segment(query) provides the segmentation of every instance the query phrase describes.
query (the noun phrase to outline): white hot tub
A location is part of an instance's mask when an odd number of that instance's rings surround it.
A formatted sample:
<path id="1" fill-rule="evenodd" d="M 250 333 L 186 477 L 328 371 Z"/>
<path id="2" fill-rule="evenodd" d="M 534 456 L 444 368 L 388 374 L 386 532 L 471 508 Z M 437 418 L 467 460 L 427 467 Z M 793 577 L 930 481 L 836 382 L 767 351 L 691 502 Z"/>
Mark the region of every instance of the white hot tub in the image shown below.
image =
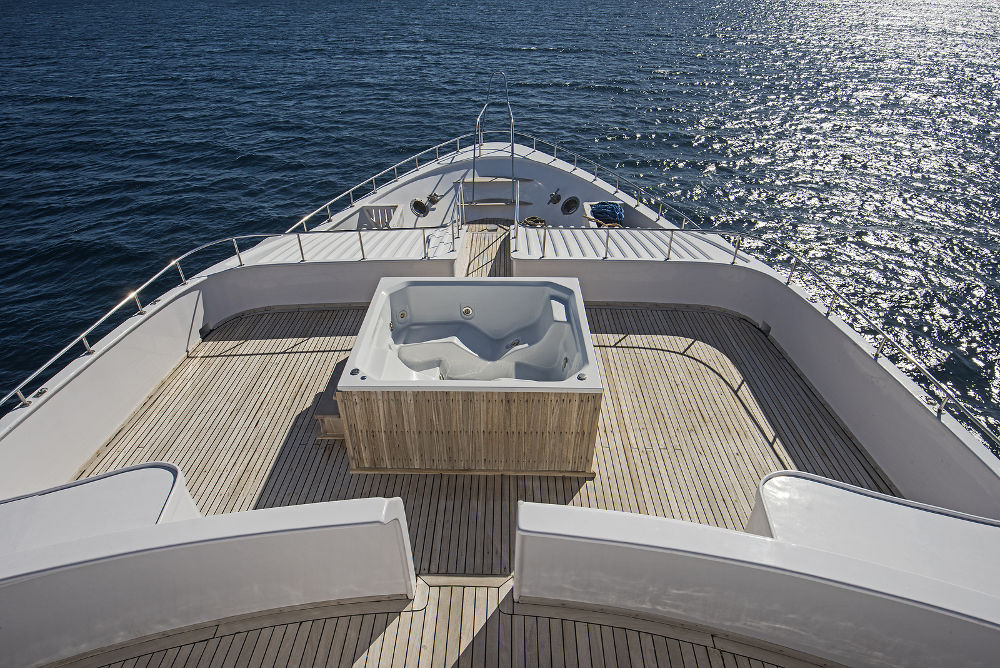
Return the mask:
<path id="1" fill-rule="evenodd" d="M 350 370 L 341 380 L 339 389 L 503 390 L 601 392 L 602 386 L 577 278 L 536 279 L 526 278 L 426 279 L 408 278 L 383 278 L 379 283 L 346 368 Z"/>
<path id="2" fill-rule="evenodd" d="M 577 278 L 383 278 L 379 283 L 338 386 L 337 398 L 353 471 L 414 471 L 591 475 L 603 387 Z"/>

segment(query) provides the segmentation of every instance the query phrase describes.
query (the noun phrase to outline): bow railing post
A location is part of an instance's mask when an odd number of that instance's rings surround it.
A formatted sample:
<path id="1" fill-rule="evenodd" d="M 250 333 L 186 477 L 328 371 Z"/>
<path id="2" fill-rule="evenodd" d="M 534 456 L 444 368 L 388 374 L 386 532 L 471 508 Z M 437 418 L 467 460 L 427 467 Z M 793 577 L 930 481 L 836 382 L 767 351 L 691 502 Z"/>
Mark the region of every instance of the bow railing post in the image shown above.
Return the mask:
<path id="1" fill-rule="evenodd" d="M 239 262 L 239 266 L 245 266 L 242 257 L 237 241 L 234 236 L 232 239 L 233 246 Z"/>
<path id="2" fill-rule="evenodd" d="M 786 285 L 790 285 L 798 264 L 798 259 L 796 256 L 793 260 L 792 265 L 785 283 Z"/>

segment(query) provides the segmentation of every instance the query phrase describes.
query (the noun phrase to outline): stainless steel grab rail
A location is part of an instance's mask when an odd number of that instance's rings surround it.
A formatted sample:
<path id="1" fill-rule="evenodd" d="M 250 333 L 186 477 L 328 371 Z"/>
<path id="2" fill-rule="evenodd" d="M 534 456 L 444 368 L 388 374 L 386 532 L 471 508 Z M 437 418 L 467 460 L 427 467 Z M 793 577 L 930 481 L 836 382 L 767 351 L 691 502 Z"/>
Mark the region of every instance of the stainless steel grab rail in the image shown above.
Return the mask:
<path id="1" fill-rule="evenodd" d="M 477 132 L 461 135 L 423 150 L 400 161 L 339 194 L 304 216 L 285 232 L 291 232 L 299 227 L 308 232 L 308 223 L 321 214 L 325 214 L 324 222 L 330 222 L 337 212 L 330 210 L 333 205 L 346 198 L 348 208 L 356 204 L 356 200 L 376 194 L 380 189 L 409 175 L 420 167 L 420 158 L 433 152 L 434 159 L 425 163 L 425 168 L 430 162 L 450 158 L 462 150 L 463 141 L 472 139 L 469 146 L 473 152 L 473 161 L 483 145 L 478 142 L 480 135 L 484 138 L 491 134 L 508 134 L 507 130 L 477 130 Z M 580 170 L 579 163 L 588 164 L 593 171 L 593 180 L 600 178 L 601 173 L 615 177 L 619 185 L 624 184 L 635 190 L 633 196 L 639 201 L 644 198 L 659 205 L 656 215 L 656 221 L 664 218 L 663 213 L 664 209 L 678 217 L 681 227 L 699 227 L 688 216 L 668 203 L 663 202 L 630 180 L 616 176 L 612 170 L 555 144 L 528 134 L 514 131 L 512 136 L 532 141 L 532 149 L 538 151 L 538 144 L 551 147 L 553 160 L 561 153 L 573 157 L 573 172 Z M 454 153 L 441 154 L 440 149 L 454 145 Z M 379 185 L 377 180 L 391 174 L 391 178 Z M 413 167 L 401 173 L 399 169 L 412 163 Z M 359 194 L 359 190 L 366 191 Z"/>
<path id="2" fill-rule="evenodd" d="M 475 130 L 476 144 L 473 152 L 472 181 L 472 201 L 476 202 L 475 193 L 477 173 L 476 168 L 477 153 L 481 153 L 484 134 L 483 123 L 486 112 L 491 102 L 494 78 L 498 75 L 503 77 L 505 101 L 508 113 L 510 126 L 509 130 L 510 138 L 512 203 L 515 209 L 515 221 L 517 214 L 517 199 L 515 171 L 515 137 L 514 118 L 510 104 L 507 77 L 503 71 L 495 71 L 490 76 L 485 103 L 476 120 Z"/>
<path id="3" fill-rule="evenodd" d="M 840 305 L 857 317 L 875 332 L 874 361 L 884 356 L 884 349 L 887 344 L 911 364 L 935 389 L 940 395 L 937 399 L 936 413 L 940 417 L 949 404 L 953 404 L 975 427 L 984 436 L 996 446 L 1000 448 L 1000 437 L 969 409 L 913 355 L 891 336 L 863 310 L 847 298 L 799 254 L 778 243 L 753 234 L 713 230 L 693 229 L 641 228 L 642 233 L 663 234 L 669 235 L 668 249 L 664 259 L 669 261 L 675 234 L 698 236 L 714 235 L 726 239 L 733 248 L 732 256 L 727 263 L 734 264 L 738 261 L 744 239 L 757 242 L 789 257 L 792 263 L 784 284 L 789 285 L 798 269 L 803 268 L 824 288 L 832 294 L 824 312 L 828 319 Z M 612 228 L 597 229 L 593 228 L 569 228 L 559 233 L 572 232 L 577 229 L 585 234 L 604 231 L 605 235 L 605 251 L 604 260 L 610 259 L 608 250 Z M 550 227 L 542 228 L 542 240 L 540 258 L 546 257 Z M 615 233 L 627 234 L 631 230 L 627 228 L 614 228 Z M 744 250 L 742 255 L 753 258 Z"/>
<path id="4" fill-rule="evenodd" d="M 200 252 L 213 247 L 232 244 L 235 254 L 239 267 L 246 266 L 239 244 L 240 241 L 290 238 L 294 236 L 297 240 L 302 262 L 307 261 L 301 240 L 302 236 L 334 234 L 357 234 L 362 260 L 366 259 L 361 230 L 315 230 L 311 232 L 275 234 L 261 233 L 239 235 L 218 239 L 199 246 L 186 252 L 166 265 L 124 298 L 20 383 L 0 400 L 0 408 L 15 396 L 23 407 L 31 403 L 30 398 L 25 396 L 25 388 L 55 363 L 79 344 L 83 346 L 86 356 L 96 353 L 87 337 L 129 303 L 134 303 L 138 309 L 135 315 L 144 315 L 146 311 L 139 300 L 139 295 L 153 283 L 170 271 L 176 269 L 180 278 L 180 285 L 186 285 L 188 280 L 182 269 L 181 262 Z M 429 235 L 421 230 L 412 228 L 392 228 L 388 230 L 370 230 L 375 233 L 410 233 L 419 232 L 422 240 L 422 258 L 428 259 Z"/>
<path id="5" fill-rule="evenodd" d="M 792 262 L 785 284 L 790 284 L 797 270 L 802 266 L 824 287 L 834 295 L 827 307 L 827 317 L 838 306 L 842 306 L 857 316 L 876 333 L 878 342 L 873 356 L 875 360 L 884 355 L 885 346 L 889 345 L 913 366 L 941 395 L 937 400 L 937 416 L 941 416 L 948 404 L 954 405 L 985 438 L 1000 449 L 1000 437 L 962 403 L 915 358 L 859 307 L 847 299 L 810 264 L 797 253 L 777 243 L 752 234 L 701 229 L 682 212 L 628 180 L 616 177 L 619 189 L 622 182 L 635 189 L 636 204 L 652 209 L 649 204 L 657 205 L 656 220 L 663 218 L 663 209 L 677 215 L 681 222 L 681 229 L 651 228 L 655 232 L 670 233 L 670 243 L 666 260 L 670 257 L 674 233 L 698 235 L 714 235 L 758 242 L 790 257 Z M 125 298 L 0 400 L 0 408 L 15 396 L 23 406 L 31 402 L 23 393 L 25 387 L 78 344 L 83 344 L 86 355 L 94 352 L 86 337 L 132 300 L 138 303 L 138 294 L 175 266 L 183 283 L 187 282 L 180 265 L 181 261 L 202 250 L 220 244 L 232 242 L 242 265 L 237 240 L 285 236 L 271 234 L 254 234 L 229 237 L 208 243 L 189 251 L 167 265 Z M 364 196 L 377 192 L 376 179 L 392 172 L 393 178 L 386 183 L 394 182 L 410 172 L 399 175 L 398 168 L 412 161 L 416 164 L 411 172 L 419 168 L 419 158 L 433 150 L 436 160 L 442 159 L 440 148 L 454 144 L 456 154 L 461 150 L 461 142 L 471 135 L 462 135 L 426 149 L 382 171 L 335 197 L 301 219 L 286 231 L 287 235 L 300 226 L 307 232 L 306 223 L 321 212 L 326 212 L 327 221 L 332 220 L 330 206 L 346 196 L 354 204 L 354 191 L 371 183 L 372 190 Z M 614 172 L 588 159 L 561 148 L 564 154 L 569 154 L 574 160 L 572 171 L 576 171 L 581 160 L 593 168 L 594 180 L 598 179 L 601 170 L 610 175 Z M 557 145 L 523 133 L 515 133 L 532 141 L 532 149 L 537 150 L 538 141 L 551 147 L 554 160 L 561 149 Z M 361 230 L 315 230 L 309 233 L 357 232 L 365 260 Z M 732 262 L 736 263 L 739 248 L 735 248 Z M 547 239 L 549 228 L 544 228 L 543 239 Z M 475 137 L 471 150 L 477 150 Z M 520 224 L 515 221 L 515 235 Z M 483 130 L 483 135 L 491 133 Z"/>

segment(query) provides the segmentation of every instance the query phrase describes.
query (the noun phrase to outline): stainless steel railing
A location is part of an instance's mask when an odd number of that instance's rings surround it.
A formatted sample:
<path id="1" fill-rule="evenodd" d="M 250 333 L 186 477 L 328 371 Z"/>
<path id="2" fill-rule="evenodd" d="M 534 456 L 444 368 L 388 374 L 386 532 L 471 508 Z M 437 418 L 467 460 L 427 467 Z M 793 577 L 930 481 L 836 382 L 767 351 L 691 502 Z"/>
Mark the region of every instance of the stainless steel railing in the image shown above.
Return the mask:
<path id="1" fill-rule="evenodd" d="M 188 251 L 170 262 L 130 293 L 3 397 L 0 401 L 0 408 L 15 397 L 22 406 L 30 405 L 30 391 L 26 397 L 26 389 L 29 385 L 77 346 L 82 346 L 84 355 L 92 355 L 95 351 L 88 338 L 95 331 L 128 305 L 134 303 L 137 309 L 135 315 L 142 315 L 146 313 L 140 297 L 143 291 L 170 271 L 176 270 L 182 286 L 188 282 L 181 263 L 199 253 L 213 247 L 233 245 L 234 256 L 240 267 L 247 266 L 244 257 L 245 250 L 240 247 L 240 241 L 291 238 L 296 239 L 300 257 L 299 262 L 309 261 L 301 237 L 319 236 L 332 234 L 343 235 L 356 235 L 362 261 L 372 259 L 365 253 L 364 234 L 369 231 L 375 234 L 396 233 L 422 234 L 422 259 L 429 259 L 431 232 L 415 228 L 392 228 L 378 230 L 322 230 L 277 234 L 256 233 L 222 238 L 199 246 Z"/>
<path id="2" fill-rule="evenodd" d="M 613 171 L 555 144 L 527 134 L 511 132 L 511 145 L 518 136 L 532 141 L 532 151 L 538 151 L 539 144 L 550 147 L 553 159 L 557 159 L 560 153 L 573 159 L 572 173 L 581 170 L 580 164 L 588 165 L 584 171 L 596 181 L 603 174 L 615 177 L 616 192 L 621 192 L 622 183 L 629 187 L 637 206 L 643 205 L 656 214 L 656 222 L 664 218 L 664 210 L 676 216 L 681 224 L 679 229 L 663 229 L 658 232 L 671 235 L 666 258 L 673 246 L 673 234 L 716 235 L 729 238 L 734 249 L 731 263 L 737 263 L 741 243 L 748 240 L 759 243 L 792 259 L 786 284 L 790 284 L 795 274 L 800 268 L 832 295 L 827 306 L 828 318 L 838 307 L 857 318 L 875 333 L 874 360 L 884 355 L 886 345 L 894 350 L 914 368 L 940 395 L 935 399 L 938 417 L 942 415 L 949 404 L 954 406 L 985 439 L 1000 449 L 1000 437 L 966 406 L 918 360 L 859 307 L 848 299 L 799 254 L 777 243 L 752 234 L 701 229 L 682 212 L 629 180 L 618 177 Z M 365 197 L 419 169 L 421 158 L 433 152 L 435 161 L 441 159 L 440 149 L 454 145 L 455 154 L 462 150 L 462 140 L 473 138 L 472 150 L 485 141 L 487 135 L 502 131 L 481 131 L 474 135 L 462 135 L 419 152 L 348 189 L 305 216 L 287 230 L 284 235 L 310 233 L 357 233 L 362 259 L 366 259 L 363 237 L 360 230 L 329 230 L 309 232 L 307 223 L 322 214 L 326 214 L 325 223 L 332 220 L 331 206 L 346 197 L 353 206 L 356 190 L 372 188 L 360 197 Z M 139 297 L 140 292 L 173 268 L 177 270 L 182 282 L 187 283 L 180 262 L 198 252 L 220 244 L 233 243 L 238 261 L 243 264 L 237 240 L 285 236 L 279 235 L 256 234 L 230 237 L 211 242 L 189 251 L 167 265 L 125 298 L 0 400 L 0 408 L 15 396 L 24 406 L 31 402 L 24 394 L 25 388 L 77 345 L 82 345 L 87 355 L 94 352 L 87 337 L 127 304 L 135 302 L 140 314 L 144 313 Z M 377 180 L 391 173 L 392 178 L 379 185 Z M 307 260 L 299 236 L 299 243 L 302 261 Z M 611 228 L 606 231 L 606 259 Z M 424 258 L 428 255 L 428 239 L 424 239 Z M 399 170 L 413 162 L 413 167 L 400 174 Z M 303 232 L 293 233 L 300 226 Z M 515 188 L 515 203 L 518 194 Z"/>
<path id="3" fill-rule="evenodd" d="M 668 245 L 663 260 L 670 260 L 675 234 L 700 237 L 717 236 L 727 241 L 732 250 L 729 264 L 736 264 L 740 259 L 740 252 L 744 241 L 756 242 L 771 249 L 778 255 L 787 255 L 791 264 L 784 284 L 790 285 L 797 271 L 807 272 L 822 289 L 830 294 L 825 310 L 827 319 L 839 309 L 843 313 L 848 313 L 873 331 L 875 335 L 873 359 L 877 360 L 884 355 L 887 345 L 916 369 L 940 396 L 934 398 L 937 416 L 941 416 L 949 404 L 953 405 L 982 435 L 996 447 L 1000 447 L 1000 437 L 969 409 L 911 353 L 890 335 L 871 317 L 825 278 L 807 261 L 799 254 L 782 245 L 754 234 L 697 229 L 642 228 L 641 233 L 669 235 Z M 628 258 L 611 258 L 609 250 L 611 233 L 624 234 L 641 231 L 635 228 L 578 228 L 583 234 L 604 233 L 604 253 L 602 260 L 628 260 Z M 541 258 L 546 257 L 550 228 L 546 227 L 542 229 Z M 744 257 L 754 258 L 744 250 Z M 571 228 L 559 231 L 563 233 L 570 232 Z"/>
<path id="4" fill-rule="evenodd" d="M 478 148 L 473 152 L 472 181 L 472 201 L 476 202 L 475 191 L 477 174 L 476 169 L 477 152 L 479 153 L 484 142 L 484 129 L 483 125 L 486 112 L 491 102 L 494 78 L 498 75 L 503 78 L 504 92 L 504 99 L 507 109 L 510 123 L 509 132 L 510 138 L 511 172 L 512 202 L 515 209 L 515 221 L 517 211 L 515 163 L 515 135 L 514 118 L 510 104 L 507 80 L 504 72 L 498 71 L 491 74 L 489 81 L 485 104 L 477 117 L 475 127 L 476 144 Z"/>
<path id="5" fill-rule="evenodd" d="M 307 231 L 309 225 L 330 222 L 335 214 L 355 204 L 357 200 L 376 194 L 379 190 L 408 176 L 420 168 L 422 158 L 426 167 L 432 153 L 434 162 L 442 158 L 441 149 L 450 149 L 444 156 L 451 157 L 451 149 L 454 145 L 454 153 L 461 152 L 463 144 L 468 148 L 474 149 L 472 159 L 488 136 L 502 134 L 508 139 L 508 130 L 487 130 L 477 129 L 476 133 L 464 134 L 425 149 L 402 160 L 342 192 L 304 216 L 285 232 L 291 232 L 297 228 Z M 619 177 L 610 169 L 555 144 L 528 134 L 515 131 L 511 134 L 514 140 L 520 138 L 531 141 L 532 150 L 539 151 L 539 146 L 549 148 L 554 159 L 561 155 L 572 157 L 574 173 L 580 170 L 592 175 L 595 181 L 603 175 L 615 178 L 616 192 L 620 192 L 623 184 L 632 189 L 632 194 L 638 199 L 642 198 L 658 205 L 656 220 L 664 219 L 664 210 L 677 216 L 681 228 L 698 227 L 688 216 L 668 203 L 662 201 L 628 179 Z M 335 212 L 331 207 L 344 200 L 344 208 Z M 583 169 L 581 163 L 589 168 Z"/>

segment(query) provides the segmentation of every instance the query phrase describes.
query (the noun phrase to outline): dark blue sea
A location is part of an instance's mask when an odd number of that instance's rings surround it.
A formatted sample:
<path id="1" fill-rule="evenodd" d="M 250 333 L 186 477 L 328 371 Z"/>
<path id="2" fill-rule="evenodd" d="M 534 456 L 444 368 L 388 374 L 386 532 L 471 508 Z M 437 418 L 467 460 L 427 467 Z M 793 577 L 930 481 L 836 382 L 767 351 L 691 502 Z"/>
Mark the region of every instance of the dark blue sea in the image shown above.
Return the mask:
<path id="1" fill-rule="evenodd" d="M 413 152 L 472 130 L 490 70 L 506 70 L 517 127 L 596 160 L 669 200 L 704 227 L 756 232 L 803 253 L 843 291 L 866 307 L 974 409 L 999 425 L 997 348 L 1000 341 L 1000 7 L 995 0 L 676 0 L 672 2 L 366 2 L 0 2 L 0 396 L 166 262 L 203 241 L 240 233 L 281 231 L 331 196 Z"/>

